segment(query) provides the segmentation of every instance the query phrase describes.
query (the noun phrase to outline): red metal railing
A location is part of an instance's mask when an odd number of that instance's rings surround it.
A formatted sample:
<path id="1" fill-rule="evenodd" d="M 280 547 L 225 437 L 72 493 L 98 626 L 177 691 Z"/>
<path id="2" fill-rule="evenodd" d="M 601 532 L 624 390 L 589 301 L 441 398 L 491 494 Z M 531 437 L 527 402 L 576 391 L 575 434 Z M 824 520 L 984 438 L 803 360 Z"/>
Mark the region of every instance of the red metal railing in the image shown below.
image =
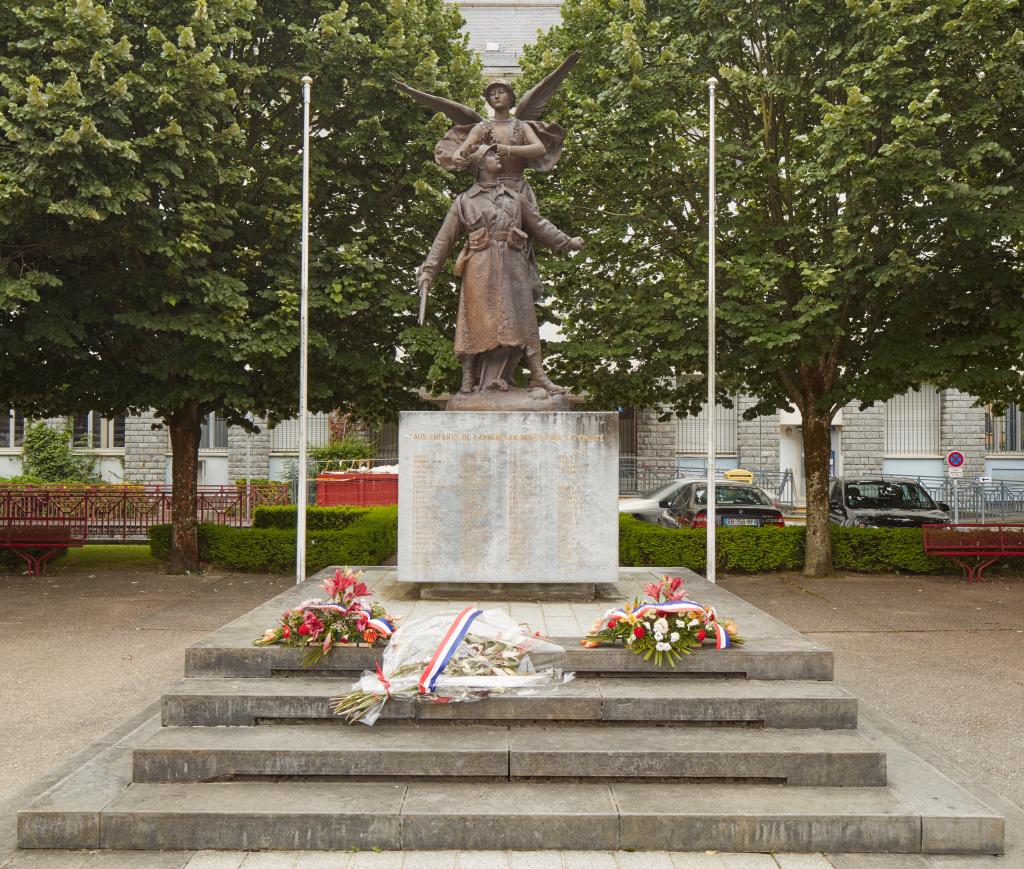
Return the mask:
<path id="1" fill-rule="evenodd" d="M 0 485 L 0 525 L 25 520 L 50 518 L 83 521 L 88 539 L 124 539 L 145 537 L 149 526 L 171 522 L 171 488 L 164 486 L 88 486 L 78 487 L 19 485 Z M 289 500 L 287 483 L 270 486 L 263 483 L 251 487 L 239 486 L 199 487 L 197 495 L 197 518 L 199 522 L 241 526 L 251 524 L 253 510 L 258 506 L 287 504 Z"/>

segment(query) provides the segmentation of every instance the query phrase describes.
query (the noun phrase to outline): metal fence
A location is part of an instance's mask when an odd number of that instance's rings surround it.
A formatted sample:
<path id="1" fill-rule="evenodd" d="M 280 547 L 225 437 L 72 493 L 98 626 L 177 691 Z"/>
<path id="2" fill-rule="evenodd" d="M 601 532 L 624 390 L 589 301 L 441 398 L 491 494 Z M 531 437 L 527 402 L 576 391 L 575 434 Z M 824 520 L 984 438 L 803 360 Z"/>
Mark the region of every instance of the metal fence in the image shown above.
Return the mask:
<path id="1" fill-rule="evenodd" d="M 981 522 L 994 521 L 1024 521 L 1024 481 L 992 481 L 984 482 L 972 480 L 922 476 L 908 478 L 915 480 L 928 490 L 934 500 L 949 505 L 951 519 L 955 521 L 976 520 Z M 880 479 L 897 479 L 893 477 L 881 476 Z"/>
<path id="2" fill-rule="evenodd" d="M 33 519 L 62 519 L 85 523 L 87 540 L 99 540 L 144 538 L 151 526 L 171 522 L 171 487 L 132 485 L 123 486 L 69 487 L 18 485 L 0 485 L 0 525 L 10 521 L 24 523 Z M 250 525 L 256 506 L 288 504 L 288 487 L 284 484 L 263 484 L 256 485 L 199 487 L 197 495 L 197 518 L 199 522 L 240 526 Z"/>

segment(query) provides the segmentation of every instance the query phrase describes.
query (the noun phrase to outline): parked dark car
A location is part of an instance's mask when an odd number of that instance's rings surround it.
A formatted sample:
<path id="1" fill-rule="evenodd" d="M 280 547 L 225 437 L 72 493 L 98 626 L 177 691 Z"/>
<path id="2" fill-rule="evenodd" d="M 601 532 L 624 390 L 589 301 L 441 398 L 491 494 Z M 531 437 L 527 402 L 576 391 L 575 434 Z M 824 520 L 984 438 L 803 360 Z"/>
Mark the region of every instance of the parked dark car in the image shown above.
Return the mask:
<path id="1" fill-rule="evenodd" d="M 835 478 L 830 485 L 830 522 L 849 527 L 919 527 L 925 524 L 945 523 L 949 521 L 949 507 L 946 503 L 935 502 L 925 488 L 914 480 L 894 478 Z"/>
<path id="2" fill-rule="evenodd" d="M 744 526 L 761 527 L 768 526 L 783 527 L 785 523 L 783 515 L 766 493 L 756 486 L 742 483 L 718 481 L 716 485 L 716 526 Z M 661 524 L 671 527 L 707 527 L 707 485 L 705 480 L 694 480 L 687 483 L 670 499 L 662 502 L 664 507 Z"/>

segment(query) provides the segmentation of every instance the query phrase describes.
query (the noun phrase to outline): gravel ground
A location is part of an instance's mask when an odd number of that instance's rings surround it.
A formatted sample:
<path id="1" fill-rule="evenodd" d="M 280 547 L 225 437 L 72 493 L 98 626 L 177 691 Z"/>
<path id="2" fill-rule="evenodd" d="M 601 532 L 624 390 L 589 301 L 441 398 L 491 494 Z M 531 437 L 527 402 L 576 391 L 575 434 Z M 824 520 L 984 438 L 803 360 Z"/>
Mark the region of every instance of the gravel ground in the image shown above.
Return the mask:
<path id="1" fill-rule="evenodd" d="M 1015 576 L 969 585 L 954 577 L 886 576 L 847 575 L 825 580 L 810 580 L 796 574 L 719 577 L 722 586 L 835 651 L 835 679 L 870 709 L 969 772 L 1018 806 L 1024 806 L 1024 642 L 1024 580 Z"/>

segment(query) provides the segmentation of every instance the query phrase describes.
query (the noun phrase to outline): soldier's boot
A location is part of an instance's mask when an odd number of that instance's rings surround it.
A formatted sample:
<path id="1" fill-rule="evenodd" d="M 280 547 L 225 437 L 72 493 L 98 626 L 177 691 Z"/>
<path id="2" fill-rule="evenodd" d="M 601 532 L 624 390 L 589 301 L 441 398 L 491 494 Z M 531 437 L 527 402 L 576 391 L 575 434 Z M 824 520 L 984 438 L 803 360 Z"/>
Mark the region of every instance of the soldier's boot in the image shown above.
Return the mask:
<path id="1" fill-rule="evenodd" d="M 526 364 L 530 372 L 529 389 L 541 388 L 550 394 L 566 394 L 567 389 L 556 384 L 550 380 L 543 368 L 541 354 L 538 347 L 527 351 L 525 357 Z"/>

